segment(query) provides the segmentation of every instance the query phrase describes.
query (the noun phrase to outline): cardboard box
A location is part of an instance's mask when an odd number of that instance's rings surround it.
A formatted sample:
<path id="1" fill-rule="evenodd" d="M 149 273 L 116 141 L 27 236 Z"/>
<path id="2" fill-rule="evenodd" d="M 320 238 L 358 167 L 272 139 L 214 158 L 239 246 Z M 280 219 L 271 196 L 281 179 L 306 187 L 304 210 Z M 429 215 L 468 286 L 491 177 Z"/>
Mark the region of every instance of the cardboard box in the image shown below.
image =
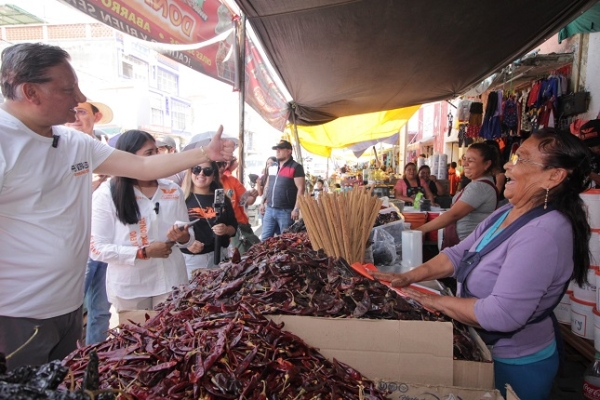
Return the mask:
<path id="1" fill-rule="evenodd" d="M 357 319 L 341 318 L 337 319 L 327 318 L 276 315 L 269 317 L 276 322 L 285 322 L 284 328 L 298 336 L 311 346 L 318 348 L 323 355 L 330 359 L 335 358 L 353 367 L 369 378 L 390 382 L 407 382 L 430 385 L 455 386 L 489 390 L 494 388 L 493 369 L 493 362 L 472 362 L 453 359 L 453 333 L 452 324 L 448 322 L 405 321 Z M 483 348 L 485 358 L 492 360 L 487 348 Z"/>
<path id="2" fill-rule="evenodd" d="M 425 385 L 408 383 L 392 382 L 378 382 L 379 389 L 389 391 L 388 398 L 394 400 L 421 400 L 444 399 L 477 400 L 504 400 L 499 391 L 494 389 L 487 390 L 448 386 Z M 512 400 L 516 400 L 513 396 Z"/>

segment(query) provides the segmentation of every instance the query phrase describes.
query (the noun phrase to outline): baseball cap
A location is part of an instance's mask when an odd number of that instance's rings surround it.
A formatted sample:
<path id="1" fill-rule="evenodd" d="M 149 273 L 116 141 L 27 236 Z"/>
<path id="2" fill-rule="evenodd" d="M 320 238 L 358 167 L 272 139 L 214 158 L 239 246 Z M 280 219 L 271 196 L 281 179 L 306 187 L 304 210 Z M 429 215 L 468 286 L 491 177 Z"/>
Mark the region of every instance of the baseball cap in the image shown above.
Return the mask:
<path id="1" fill-rule="evenodd" d="M 279 143 L 272 147 L 273 150 L 280 149 L 292 149 L 292 146 L 290 142 L 285 140 L 281 140 Z"/>
<path id="2" fill-rule="evenodd" d="M 162 136 L 164 137 L 157 138 L 156 141 L 156 146 L 158 147 L 162 147 L 164 146 L 177 149 L 177 146 L 173 138 L 169 136 Z"/>

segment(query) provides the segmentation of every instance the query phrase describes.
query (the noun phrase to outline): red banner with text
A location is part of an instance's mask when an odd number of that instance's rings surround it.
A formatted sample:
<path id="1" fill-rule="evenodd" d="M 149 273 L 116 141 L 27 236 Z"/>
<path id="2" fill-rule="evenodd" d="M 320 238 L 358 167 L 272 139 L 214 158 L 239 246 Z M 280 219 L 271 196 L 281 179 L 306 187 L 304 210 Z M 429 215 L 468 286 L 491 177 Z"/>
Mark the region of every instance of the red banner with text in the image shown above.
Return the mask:
<path id="1" fill-rule="evenodd" d="M 176 50 L 167 46 L 156 51 L 190 68 L 231 85 L 235 85 L 236 59 L 233 54 L 235 36 L 234 29 L 234 20 L 239 18 L 218 0 L 61 0 L 95 19 L 117 30 L 145 41 L 171 45 L 179 45 Z M 274 83 L 265 66 L 264 61 L 252 43 L 247 39 L 246 58 L 246 102 L 260 114 L 269 124 L 282 131 L 287 119 L 287 105 L 284 97 Z M 220 41 L 198 48 L 192 48 L 196 45 L 214 39 L 220 35 L 225 35 Z"/>

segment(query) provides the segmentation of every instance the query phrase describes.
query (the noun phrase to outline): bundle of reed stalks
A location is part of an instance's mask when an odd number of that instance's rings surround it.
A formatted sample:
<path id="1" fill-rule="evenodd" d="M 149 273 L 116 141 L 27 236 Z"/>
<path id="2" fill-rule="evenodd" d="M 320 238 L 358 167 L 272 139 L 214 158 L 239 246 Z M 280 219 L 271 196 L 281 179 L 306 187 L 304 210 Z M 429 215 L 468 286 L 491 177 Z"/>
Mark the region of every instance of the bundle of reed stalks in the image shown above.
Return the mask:
<path id="1" fill-rule="evenodd" d="M 366 189 L 362 187 L 356 187 L 349 192 L 322 193 L 316 198 L 307 194 L 300 198 L 300 210 L 310 239 L 314 250 L 323 249 L 328 256 L 337 258 L 341 257 L 351 264 L 355 262 L 363 262 L 368 239 L 371 232 L 382 203 L 378 197 L 372 195 L 372 189 Z"/>

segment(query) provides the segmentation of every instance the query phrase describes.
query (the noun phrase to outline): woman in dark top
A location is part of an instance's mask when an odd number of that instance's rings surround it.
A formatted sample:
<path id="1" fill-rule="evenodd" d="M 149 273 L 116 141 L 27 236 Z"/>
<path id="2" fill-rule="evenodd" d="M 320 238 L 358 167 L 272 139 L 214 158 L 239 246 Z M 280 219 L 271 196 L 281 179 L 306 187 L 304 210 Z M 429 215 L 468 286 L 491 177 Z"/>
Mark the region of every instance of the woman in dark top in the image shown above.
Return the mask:
<path id="1" fill-rule="evenodd" d="M 434 197 L 444 194 L 444 189 L 437 179 L 436 175 L 431 175 L 431 171 L 429 165 L 422 165 L 418 171 L 418 175 L 420 179 L 426 182 L 428 186 Z"/>
<path id="2" fill-rule="evenodd" d="M 189 278 L 193 278 L 193 271 L 205 268 L 214 268 L 218 266 L 214 261 L 215 237 L 218 237 L 221 250 L 221 260 L 227 255 L 227 248 L 229 244 L 229 239 L 235 235 L 237 230 L 237 223 L 230 199 L 225 195 L 225 206 L 223 212 L 219 216 L 213 206 L 215 190 L 222 189 L 217 163 L 213 161 L 204 163 L 187 170 L 183 185 L 184 194 L 190 220 L 203 219 L 193 226 L 196 240 L 186 249 L 182 250 Z"/>

